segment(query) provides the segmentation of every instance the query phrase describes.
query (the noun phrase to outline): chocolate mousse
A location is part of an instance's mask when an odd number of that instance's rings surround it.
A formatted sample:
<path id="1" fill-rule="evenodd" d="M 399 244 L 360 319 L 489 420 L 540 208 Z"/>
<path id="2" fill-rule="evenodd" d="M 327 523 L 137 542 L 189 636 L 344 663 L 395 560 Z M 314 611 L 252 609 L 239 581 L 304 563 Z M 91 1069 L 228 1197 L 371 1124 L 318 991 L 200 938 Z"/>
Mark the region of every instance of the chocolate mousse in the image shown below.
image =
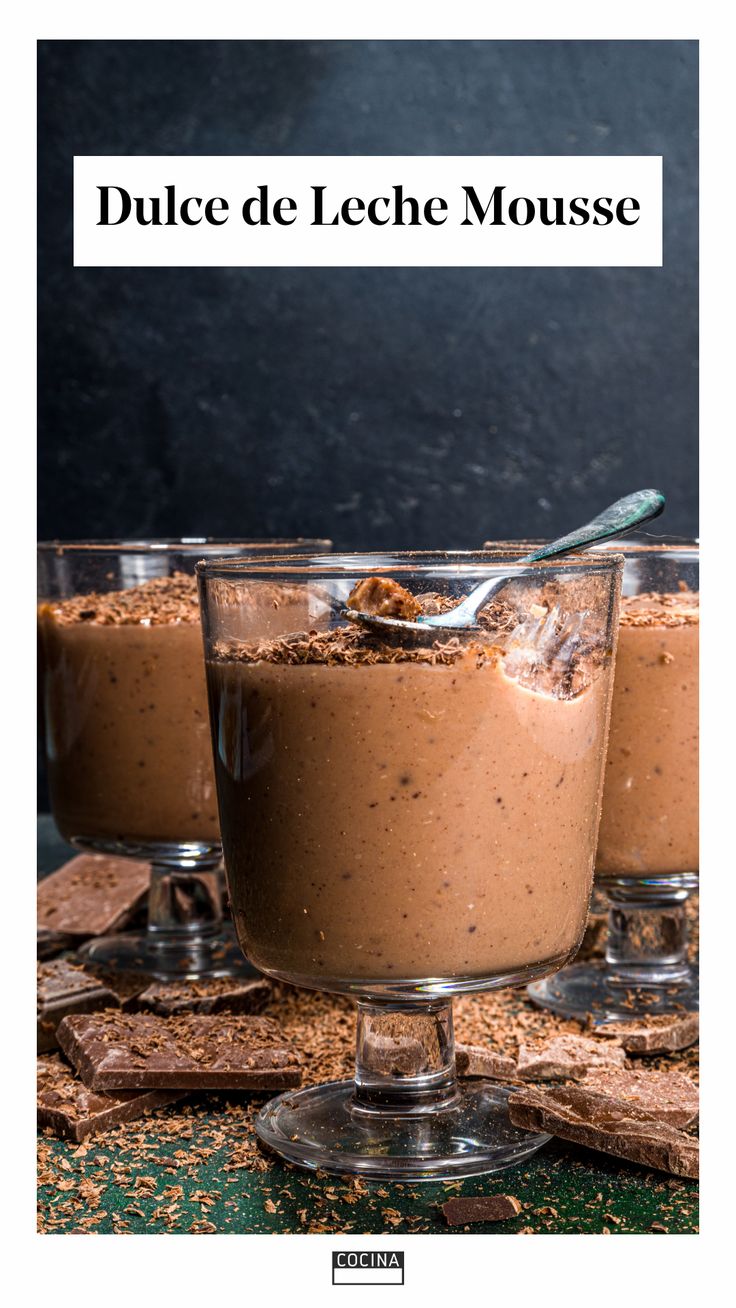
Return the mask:
<path id="1" fill-rule="evenodd" d="M 609 744 L 596 868 L 599 875 L 651 876 L 692 872 L 698 870 L 698 684 L 699 594 L 684 589 L 677 594 L 641 593 L 622 600 Z"/>
<path id="2" fill-rule="evenodd" d="M 44 719 L 50 792 L 56 825 L 65 839 L 94 844 L 152 845 L 190 843 L 218 845 L 219 829 L 212 761 L 197 583 L 193 575 L 177 572 L 122 590 L 85 594 L 39 605 Z M 263 630 L 279 630 L 281 604 L 294 599 L 287 589 L 272 587 L 258 591 L 256 608 L 246 616 Z M 241 607 L 231 615 L 236 630 L 245 620 Z"/>
<path id="3" fill-rule="evenodd" d="M 253 963 L 264 971 L 331 989 L 418 978 L 472 979 L 529 975 L 529 970 L 563 964 L 574 952 L 583 934 L 592 880 L 612 653 L 591 619 L 592 604 L 570 615 L 542 589 L 523 586 L 511 603 L 498 601 L 485 610 L 481 631 L 441 636 L 430 645 L 398 646 L 351 622 L 252 640 L 213 637 L 208 671 L 219 801 L 231 903 L 241 945 Z M 407 592 L 361 585 L 348 600 L 348 607 L 364 608 L 372 596 L 383 612 L 407 611 Z M 441 596 L 416 596 L 424 611 L 437 611 Z"/>
<path id="4" fill-rule="evenodd" d="M 39 615 L 43 657 L 44 707 L 50 792 L 56 823 L 64 838 L 109 842 L 217 842 L 218 824 L 209 735 L 199 612 L 195 578 L 181 573 L 150 580 L 130 589 L 101 594 L 89 594 L 41 605 Z"/>

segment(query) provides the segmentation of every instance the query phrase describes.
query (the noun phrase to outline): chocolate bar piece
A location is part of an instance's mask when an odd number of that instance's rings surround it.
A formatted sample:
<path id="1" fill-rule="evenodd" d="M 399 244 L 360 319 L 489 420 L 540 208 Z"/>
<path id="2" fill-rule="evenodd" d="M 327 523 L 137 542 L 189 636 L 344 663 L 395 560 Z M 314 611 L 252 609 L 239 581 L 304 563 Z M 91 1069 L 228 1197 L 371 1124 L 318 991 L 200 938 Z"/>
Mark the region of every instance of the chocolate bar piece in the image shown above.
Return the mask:
<path id="1" fill-rule="evenodd" d="M 409 1036 L 397 1037 L 371 1033 L 369 1040 L 365 1042 L 362 1052 L 367 1065 L 372 1072 L 389 1076 L 417 1076 L 429 1071 L 427 1051 L 421 1040 Z"/>
<path id="2" fill-rule="evenodd" d="M 52 961 L 37 963 L 37 1052 L 44 1052 L 57 1047 L 56 1032 L 58 1025 L 65 1016 L 72 1013 L 87 1013 L 102 1009 L 120 1007 L 118 996 L 82 967 L 65 959 L 57 959 Z"/>
<path id="3" fill-rule="evenodd" d="M 650 1017 L 621 1021 L 610 1021 L 594 1026 L 593 1031 L 596 1036 L 613 1038 L 620 1042 L 626 1053 L 649 1054 L 672 1052 L 686 1048 L 697 1042 L 699 1034 L 699 1014 L 695 1012 L 669 1015 L 655 1015 Z"/>
<path id="4" fill-rule="evenodd" d="M 579 1086 L 538 1089 L 530 1087 L 513 1091 L 507 1100 L 511 1124 L 524 1129 L 548 1132 L 560 1138 L 652 1168 L 659 1169 L 681 1177 L 698 1177 L 698 1140 L 666 1123 L 655 1120 L 650 1113 L 631 1106 L 622 1109 L 606 1095 Z"/>
<path id="5" fill-rule="evenodd" d="M 221 1012 L 238 1013 L 254 1013 L 271 997 L 272 988 L 266 977 L 248 978 L 221 977 L 217 978 L 206 978 L 196 981 L 153 982 L 137 996 L 137 1007 L 165 1016 L 181 1013 L 195 1013 L 212 1014 Z"/>
<path id="6" fill-rule="evenodd" d="M 389 1012 L 380 1015 L 374 1014 L 364 1020 L 362 1027 L 359 1057 L 364 1066 L 373 1072 L 384 1075 L 413 1076 L 435 1072 L 442 1064 L 442 1056 L 436 1026 L 432 1017 L 422 1014 L 399 1012 Z"/>
<path id="7" fill-rule="evenodd" d="M 512 1078 L 516 1075 L 516 1061 L 512 1058 L 481 1046 L 456 1043 L 455 1049 L 456 1071 L 459 1076 L 470 1077 L 486 1077 L 490 1079 L 505 1080 Z"/>
<path id="8" fill-rule="evenodd" d="M 267 1090 L 293 1087 L 301 1083 L 301 1070 L 295 1049 L 287 1045 L 277 1025 L 266 1017 L 183 1015 L 165 1018 L 149 1013 L 110 1012 L 66 1017 L 56 1033 L 60 1046 L 90 1089 L 232 1089 Z"/>
<path id="9" fill-rule="evenodd" d="M 605 1094 L 622 1112 L 631 1106 L 649 1113 L 656 1119 L 678 1127 L 685 1127 L 697 1121 L 699 1110 L 699 1089 L 687 1075 L 674 1071 L 610 1069 L 600 1068 L 592 1071 L 582 1084 L 582 1088 Z"/>
<path id="10" fill-rule="evenodd" d="M 586 1037 L 569 1034 L 561 1034 L 540 1045 L 530 1045 L 520 1044 L 517 1067 L 517 1074 L 520 1079 L 529 1080 L 564 1079 L 581 1080 L 595 1067 L 622 1067 L 625 1062 L 625 1052 L 618 1042 L 611 1041 L 603 1043 Z"/>
<path id="11" fill-rule="evenodd" d="M 153 977 L 142 973 L 110 972 L 91 962 L 86 962 L 86 970 L 98 978 L 102 984 L 117 996 L 120 1006 L 123 1010 L 130 1011 L 136 1010 L 140 995 L 153 984 Z"/>
<path id="12" fill-rule="evenodd" d="M 54 931 L 44 927 L 37 927 L 37 961 L 44 961 L 55 957 L 64 951 L 75 949 L 78 942 L 77 938 L 70 935 Z"/>
<path id="13" fill-rule="evenodd" d="M 50 1128 L 56 1136 L 79 1142 L 89 1135 L 138 1118 L 148 1110 L 173 1102 L 181 1098 L 183 1092 L 174 1091 L 116 1092 L 112 1094 L 90 1091 L 56 1055 L 37 1059 L 37 1119 L 39 1129 Z"/>
<path id="14" fill-rule="evenodd" d="M 512 1196 L 500 1194 L 495 1195 L 468 1197 L 454 1197 L 442 1205 L 442 1211 L 448 1224 L 452 1226 L 464 1225 L 477 1222 L 490 1222 L 507 1220 L 516 1216 L 521 1212 L 522 1206 L 518 1199 Z"/>
<path id="15" fill-rule="evenodd" d="M 37 890 L 37 926 L 79 938 L 101 935 L 123 928 L 146 896 L 150 882 L 150 863 L 103 855 L 84 854 L 76 857 L 39 882 Z"/>

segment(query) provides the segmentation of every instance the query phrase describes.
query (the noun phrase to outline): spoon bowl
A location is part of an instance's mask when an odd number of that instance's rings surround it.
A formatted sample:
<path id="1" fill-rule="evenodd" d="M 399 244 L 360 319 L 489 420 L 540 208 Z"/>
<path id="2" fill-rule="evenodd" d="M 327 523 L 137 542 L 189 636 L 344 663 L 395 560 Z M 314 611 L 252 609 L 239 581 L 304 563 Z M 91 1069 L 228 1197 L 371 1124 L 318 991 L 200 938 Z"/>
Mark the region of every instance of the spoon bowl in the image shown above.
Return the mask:
<path id="1" fill-rule="evenodd" d="M 368 613 L 348 607 L 343 613 L 346 618 L 387 639 L 399 637 L 410 638 L 421 643 L 430 643 L 443 636 L 450 638 L 459 631 L 470 631 L 478 628 L 477 615 L 493 595 L 497 595 L 508 583 L 509 577 L 496 577 L 485 580 L 477 586 L 455 607 L 441 614 L 419 616 L 415 621 Z M 625 535 L 661 514 L 665 506 L 665 497 L 659 490 L 645 488 L 619 499 L 586 524 L 523 557 L 519 562 L 529 564 L 581 550 Z M 526 573 L 515 573 L 514 579 L 535 572 L 531 566 Z"/>

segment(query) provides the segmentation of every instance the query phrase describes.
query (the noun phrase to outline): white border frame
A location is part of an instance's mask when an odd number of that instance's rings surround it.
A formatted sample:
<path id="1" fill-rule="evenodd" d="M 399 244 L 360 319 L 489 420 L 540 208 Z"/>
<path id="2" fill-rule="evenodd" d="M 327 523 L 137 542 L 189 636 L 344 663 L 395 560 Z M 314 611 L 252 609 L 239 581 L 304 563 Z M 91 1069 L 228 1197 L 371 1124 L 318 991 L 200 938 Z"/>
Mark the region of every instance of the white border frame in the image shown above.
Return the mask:
<path id="1" fill-rule="evenodd" d="M 10 1101 L 4 1132 L 4 1229 L 10 1236 L 4 1281 L 25 1299 L 51 1295 L 59 1307 L 93 1301 L 112 1308 L 134 1301 L 146 1308 L 179 1294 L 189 1303 L 205 1299 L 285 1303 L 298 1294 L 300 1303 L 351 1292 L 330 1287 L 331 1250 L 338 1246 L 398 1242 L 409 1253 L 404 1302 L 426 1308 L 449 1296 L 476 1294 L 481 1301 L 552 1307 L 583 1299 L 600 1308 L 716 1298 L 717 1256 L 727 1253 L 732 1223 L 730 1144 L 731 1080 L 724 1065 L 731 1028 L 727 972 L 715 960 L 732 961 L 732 906 L 726 897 L 720 915 L 711 910 L 713 874 L 730 889 L 733 861 L 729 816 L 734 728 L 723 716 L 731 695 L 730 643 L 723 633 L 731 614 L 726 531 L 731 526 L 724 491 L 732 485 L 733 261 L 730 215 L 734 213 L 732 121 L 733 50 L 725 3 L 659 4 L 621 0 L 613 13 L 589 4 L 526 2 L 522 8 L 463 3 L 448 6 L 324 3 L 279 3 L 259 12 L 212 0 L 206 7 L 130 0 L 123 9 L 70 0 L 6 7 L 1 48 L 4 146 L 2 226 L 5 273 L 6 457 L 3 531 L 10 591 L 5 610 L 29 624 L 23 634 L 6 622 L 4 646 L 6 696 L 5 762 L 9 776 L 5 872 L 19 891 L 21 929 L 8 921 L 4 961 L 12 993 L 24 976 L 25 1002 L 3 1015 L 27 1057 L 6 1071 L 3 1089 Z M 25 931 L 31 915 L 34 877 L 30 835 L 36 821 L 29 780 L 36 763 L 27 707 L 35 688 L 15 693 L 21 651 L 35 648 L 32 570 L 35 480 L 36 241 L 35 220 L 36 39 L 696 39 L 701 41 L 701 279 L 702 377 L 701 412 L 706 611 L 720 599 L 717 621 L 705 621 L 703 696 L 704 1016 L 703 1033 L 708 1081 L 705 1095 L 703 1233 L 699 1237 L 549 1236 L 514 1245 L 511 1235 L 454 1239 L 442 1235 L 279 1237 L 196 1237 L 219 1241 L 216 1250 L 192 1237 L 136 1236 L 111 1258 L 106 1238 L 36 1236 L 30 1227 L 35 1182 L 30 1145 L 33 1129 L 31 1020 L 33 989 Z"/>

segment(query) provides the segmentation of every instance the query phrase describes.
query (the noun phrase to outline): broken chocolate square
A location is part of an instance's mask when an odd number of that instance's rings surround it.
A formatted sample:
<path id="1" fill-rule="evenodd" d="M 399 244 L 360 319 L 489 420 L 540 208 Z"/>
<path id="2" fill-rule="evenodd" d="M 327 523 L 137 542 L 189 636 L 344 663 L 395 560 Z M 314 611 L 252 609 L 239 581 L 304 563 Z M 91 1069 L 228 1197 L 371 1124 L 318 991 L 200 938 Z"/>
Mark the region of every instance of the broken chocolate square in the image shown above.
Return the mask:
<path id="1" fill-rule="evenodd" d="M 501 1081 L 513 1078 L 516 1074 L 516 1063 L 513 1058 L 478 1045 L 467 1045 L 456 1042 L 455 1051 L 457 1075 L 467 1077 L 484 1077 Z"/>
<path id="2" fill-rule="evenodd" d="M 254 1013 L 265 1004 L 273 994 L 270 982 L 264 977 L 245 978 L 219 977 L 191 981 L 153 982 L 137 995 L 137 1007 L 165 1016 L 181 1013 L 195 1013 L 212 1014 L 221 1012 L 238 1013 Z"/>
<path id="3" fill-rule="evenodd" d="M 57 1055 L 37 1059 L 37 1116 L 39 1129 L 49 1128 L 56 1136 L 79 1142 L 89 1135 L 138 1118 L 148 1111 L 180 1099 L 184 1091 L 123 1091 L 109 1093 L 90 1091 Z"/>
<path id="4" fill-rule="evenodd" d="M 570 1034 L 560 1034 L 541 1044 L 526 1045 L 520 1042 L 517 1067 L 517 1077 L 526 1080 L 537 1080 L 558 1079 L 581 1080 L 595 1067 L 623 1067 L 625 1060 L 624 1049 L 616 1042 L 601 1042 L 587 1037 Z"/>
<path id="5" fill-rule="evenodd" d="M 147 1013 L 110 1012 L 68 1017 L 61 1022 L 57 1033 L 58 1043 L 90 1089 L 233 1089 L 264 1090 L 290 1088 L 301 1083 L 301 1069 L 297 1052 L 286 1042 L 275 1022 L 265 1017 L 182 1015 L 167 1018 Z"/>
<path id="6" fill-rule="evenodd" d="M 89 961 L 85 963 L 86 970 L 97 977 L 101 983 L 114 993 L 117 997 L 121 1008 L 126 1011 L 133 1011 L 137 1008 L 139 996 L 154 983 L 154 978 L 143 973 L 123 972 L 111 972 Z"/>
<path id="7" fill-rule="evenodd" d="M 697 1121 L 699 1109 L 699 1089 L 690 1078 L 676 1071 L 611 1069 L 599 1068 L 592 1070 L 582 1083 L 582 1088 L 605 1094 L 622 1111 L 631 1106 L 651 1114 L 656 1120 L 667 1122 L 676 1127 L 685 1127 Z"/>
<path id="8" fill-rule="evenodd" d="M 364 1044 L 363 1053 L 366 1063 L 371 1072 L 388 1076 L 416 1076 L 429 1072 L 427 1051 L 421 1040 L 407 1036 L 401 1037 L 385 1036 L 373 1033 L 369 1042 Z"/>
<path id="9" fill-rule="evenodd" d="M 78 943 L 78 938 L 64 933 L 53 931 L 47 928 L 38 926 L 37 931 L 37 959 L 42 962 L 53 958 L 65 951 L 75 949 Z"/>
<path id="10" fill-rule="evenodd" d="M 678 1176 L 698 1177 L 698 1139 L 666 1123 L 657 1121 L 650 1114 L 632 1106 L 623 1109 L 606 1095 L 578 1086 L 543 1088 L 527 1087 L 512 1091 L 508 1101 L 509 1115 L 513 1125 L 527 1130 L 547 1132 L 562 1139 Z"/>
<path id="11" fill-rule="evenodd" d="M 629 1020 L 604 1022 L 593 1027 L 592 1032 L 595 1036 L 612 1038 L 619 1042 L 627 1053 L 650 1054 L 674 1052 L 688 1047 L 697 1042 L 699 1034 L 699 1013 L 657 1015 Z"/>
<path id="12" fill-rule="evenodd" d="M 150 863 L 104 855 L 84 854 L 76 857 L 39 882 L 37 889 L 37 927 L 79 938 L 101 935 L 120 929 L 127 923 L 146 895 L 150 884 Z"/>
<path id="13" fill-rule="evenodd" d="M 37 1052 L 44 1052 L 57 1047 L 56 1030 L 62 1019 L 71 1013 L 88 1013 L 101 1009 L 118 1008 L 120 1003 L 117 995 L 81 966 L 64 959 L 57 959 L 37 964 Z"/>

